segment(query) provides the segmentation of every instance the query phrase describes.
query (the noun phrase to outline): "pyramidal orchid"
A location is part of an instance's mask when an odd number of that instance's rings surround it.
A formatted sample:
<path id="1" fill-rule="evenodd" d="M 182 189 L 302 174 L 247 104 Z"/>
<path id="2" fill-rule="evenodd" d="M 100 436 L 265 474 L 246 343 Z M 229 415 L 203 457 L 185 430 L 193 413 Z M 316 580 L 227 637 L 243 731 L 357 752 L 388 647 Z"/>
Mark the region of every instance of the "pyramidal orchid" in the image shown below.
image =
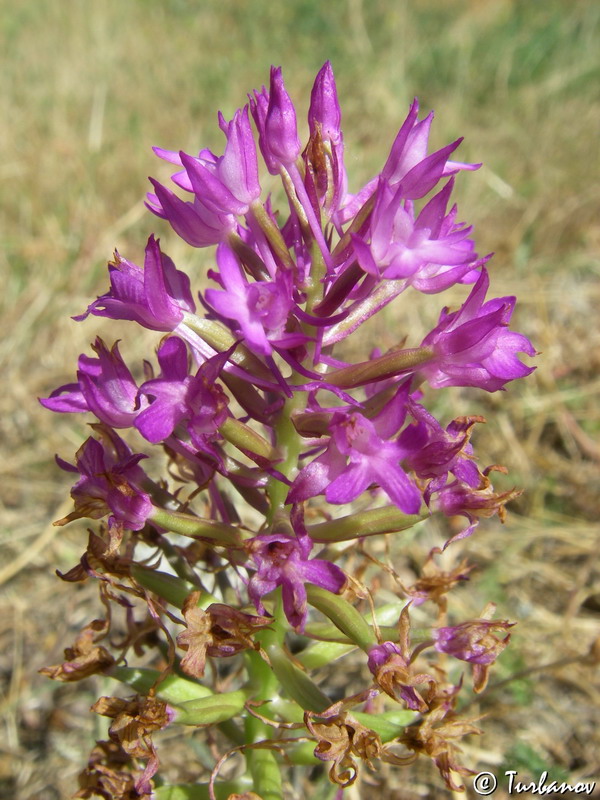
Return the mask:
<path id="1" fill-rule="evenodd" d="M 71 462 L 57 460 L 74 477 L 73 509 L 58 525 L 84 518 L 96 521 L 81 559 L 63 578 L 72 581 L 98 579 L 104 604 L 126 607 L 126 629 L 109 636 L 116 614 L 85 626 L 63 663 L 44 672 L 62 681 L 101 673 L 128 686 L 133 698 L 102 698 L 92 709 L 112 719 L 107 740 L 99 742 L 81 779 L 80 796 L 167 798 L 176 796 L 293 798 L 284 773 L 307 763 L 332 762 L 327 776 L 341 791 L 358 779 L 361 765 L 382 761 L 399 767 L 422 755 L 430 755 L 448 786 L 456 788 L 450 773 L 469 774 L 457 760 L 456 739 L 478 730 L 456 716 L 461 662 L 473 664 L 476 691 L 482 689 L 492 663 L 508 643 L 509 622 L 480 619 L 447 625 L 450 590 L 471 572 L 465 561 L 444 572 L 435 562 L 441 550 L 474 533 L 481 518 L 499 515 L 519 490 L 496 491 L 491 476 L 503 468 L 479 465 L 472 434 L 483 418 L 460 408 L 444 421 L 435 417 L 436 395 L 454 386 L 497 392 L 533 370 L 522 358 L 536 353 L 529 339 L 510 328 L 516 298 L 490 296 L 489 257 L 477 254 L 472 227 L 460 220 L 452 196 L 456 179 L 480 166 L 453 160 L 461 139 L 430 152 L 432 113 L 420 119 L 418 100 L 411 104 L 378 174 L 351 191 L 345 162 L 346 146 L 334 73 L 328 61 L 317 74 L 307 106 L 308 142 L 300 141 L 301 119 L 278 66 L 231 119 L 217 115 L 224 151 L 154 148 L 157 156 L 175 167 L 170 187 L 152 178 L 148 209 L 193 248 L 212 248 L 205 271 L 179 269 L 151 234 L 141 266 L 118 253 L 108 265 L 108 289 L 74 319 L 89 325 L 92 316 L 138 323 L 156 338 L 143 364 L 126 363 L 118 344 L 96 338 L 90 354 L 80 355 L 75 378 L 40 400 L 52 412 L 87 415 L 92 429 Z M 398 602 L 382 605 L 360 578 L 380 560 L 368 551 L 373 537 L 395 536 L 394 553 L 401 559 L 401 533 L 430 516 L 466 518 L 466 526 L 437 541 L 413 587 L 394 584 Z M 211 730 L 212 748 L 244 753 L 249 778 L 220 779 L 221 758 L 210 776 L 187 787 L 162 784 L 153 732 L 182 725 Z M 439 294 L 452 287 L 464 294 L 457 310 L 443 309 L 433 330 L 416 339 L 401 309 L 424 294 Z M 360 691 L 310 675 L 342 657 L 363 668 Z M 387 351 L 372 351 L 361 333 L 364 323 L 390 306 Z M 279 210 L 263 192 L 264 172 L 280 179 L 285 202 Z M 409 633 L 413 612 L 429 627 Z M 106 648 L 118 638 L 118 658 Z M 221 670 L 222 657 L 235 667 Z"/>
<path id="2" fill-rule="evenodd" d="M 338 566 L 326 560 L 309 557 L 314 544 L 307 532 L 302 517 L 301 507 L 294 506 L 290 516 L 292 528 L 286 520 L 284 525 L 274 525 L 272 534 L 260 534 L 246 542 L 246 550 L 257 568 L 248 584 L 248 593 L 258 612 L 263 614 L 265 610 L 262 598 L 278 586 L 282 587 L 283 610 L 290 624 L 296 629 L 303 633 L 307 617 L 307 595 L 304 583 L 311 583 L 337 595 L 347 581 L 344 573 Z"/>
<path id="3" fill-rule="evenodd" d="M 84 313 L 73 318 L 79 321 L 84 319 L 90 314 L 116 319 L 132 320 L 149 329 L 160 331 L 172 331 L 182 319 L 184 311 L 195 311 L 195 305 L 190 288 L 189 276 L 176 268 L 172 260 L 161 251 L 159 242 L 152 235 L 147 242 L 143 269 L 115 253 L 115 260 L 109 264 L 110 288 L 107 294 L 103 295 L 93 302 Z"/>
<path id="4" fill-rule="evenodd" d="M 42 405 L 51 410 L 59 412 L 77 412 L 90 411 L 102 422 L 114 428 L 124 428 L 131 427 L 140 411 L 145 405 L 143 398 L 139 398 L 137 385 L 130 371 L 121 357 L 117 341 L 110 350 L 98 336 L 91 348 L 96 352 L 97 358 L 87 356 L 83 354 L 79 357 L 77 375 L 78 382 L 59 387 L 47 398 L 41 399 Z"/>

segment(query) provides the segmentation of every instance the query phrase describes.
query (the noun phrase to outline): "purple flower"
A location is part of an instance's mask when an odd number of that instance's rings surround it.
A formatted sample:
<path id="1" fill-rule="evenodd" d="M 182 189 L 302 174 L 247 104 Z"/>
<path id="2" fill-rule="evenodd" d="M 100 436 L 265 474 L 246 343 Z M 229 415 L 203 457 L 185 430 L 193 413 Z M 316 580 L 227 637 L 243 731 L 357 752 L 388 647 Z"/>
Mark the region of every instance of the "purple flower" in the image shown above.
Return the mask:
<path id="1" fill-rule="evenodd" d="M 269 172 L 275 175 L 279 173 L 281 167 L 294 164 L 301 151 L 301 145 L 298 138 L 295 108 L 285 88 L 280 68 L 271 67 L 269 93 L 263 86 L 260 92 L 254 91 L 254 97 L 250 97 L 250 107 L 259 135 L 259 145 Z"/>
<path id="2" fill-rule="evenodd" d="M 491 392 L 502 389 L 508 381 L 528 375 L 536 368 L 525 366 L 517 357 L 517 353 L 523 352 L 531 356 L 535 355 L 535 349 L 525 336 L 508 329 L 515 303 L 515 297 L 498 298 L 483 302 L 490 282 L 485 268 L 464 304 L 458 311 L 451 313 L 443 309 L 437 327 L 426 336 L 422 343 L 422 347 L 431 347 L 434 353 L 433 358 L 418 369 L 433 387 L 438 388 L 445 386 L 470 386 L 479 387 Z"/>
<path id="3" fill-rule="evenodd" d="M 130 530 L 139 530 L 143 528 L 147 519 L 153 513 L 153 506 L 149 496 L 140 487 L 147 476 L 137 463 L 146 456 L 142 454 L 133 454 L 124 441 L 110 428 L 99 425 L 95 428 L 103 438 L 102 442 L 91 437 L 86 440 L 76 455 L 76 466 L 72 465 L 57 457 L 57 464 L 66 471 L 78 473 L 81 477 L 70 492 L 75 504 L 75 510 L 55 524 L 63 525 L 70 521 L 84 517 L 99 519 L 110 513 L 109 524 L 119 524 Z"/>
<path id="4" fill-rule="evenodd" d="M 418 121 L 419 104 L 416 98 L 412 104 L 407 117 L 400 129 L 393 144 L 387 160 L 381 173 L 370 181 L 354 196 L 348 196 L 338 217 L 340 222 L 348 222 L 376 190 L 379 180 L 383 179 L 405 199 L 417 199 L 423 197 L 431 191 L 441 178 L 450 176 L 460 170 L 476 170 L 482 165 L 450 161 L 449 156 L 461 144 L 462 138 L 427 156 L 429 134 L 433 115 L 432 111 L 425 120 Z"/>
<path id="5" fill-rule="evenodd" d="M 291 515 L 293 531 L 284 525 L 281 531 L 270 534 L 261 534 L 249 540 L 245 544 L 248 553 L 257 570 L 248 583 L 249 596 L 259 614 L 265 614 L 262 598 L 277 587 L 281 586 L 284 612 L 291 625 L 300 632 L 304 630 L 307 614 L 307 596 L 304 584 L 308 582 L 334 593 L 339 593 L 346 582 L 346 578 L 342 570 L 334 564 L 322 559 L 308 559 L 313 545 L 304 525 L 301 506 L 295 506 Z"/>
<path id="6" fill-rule="evenodd" d="M 470 621 L 451 627 L 444 627 L 434 630 L 435 648 L 439 651 L 453 656 L 458 659 L 472 663 L 481 664 L 490 664 L 494 662 L 500 653 L 506 646 L 510 638 L 510 633 L 501 641 L 491 633 L 496 630 L 506 631 L 515 624 L 504 621 L 490 621 L 479 619 Z"/>
<path id="7" fill-rule="evenodd" d="M 260 196 L 261 190 L 259 180 L 256 148 L 248 113 L 248 104 L 243 109 L 236 112 L 232 121 L 228 122 L 220 115 L 220 125 L 227 138 L 227 145 L 223 156 L 218 159 L 215 171 L 222 182 L 239 202 L 244 203 L 247 207 Z"/>
<path id="8" fill-rule="evenodd" d="M 85 319 L 89 314 L 116 319 L 134 320 L 146 328 L 161 331 L 173 331 L 182 320 L 185 312 L 193 312 L 195 308 L 188 276 L 177 269 L 171 259 L 161 252 L 158 240 L 150 236 L 145 253 L 144 269 L 123 258 L 115 251 L 115 261 L 108 265 L 111 285 L 108 293 L 97 298 L 84 313 L 72 318 L 78 321 Z"/>
<path id="9" fill-rule="evenodd" d="M 123 361 L 116 342 L 110 351 L 99 336 L 91 348 L 97 353 L 98 359 L 83 354 L 79 356 L 77 377 L 78 383 L 64 385 L 55 390 L 49 397 L 40 399 L 42 405 L 56 412 L 82 412 L 91 411 L 97 418 L 111 427 L 120 428 L 130 427 L 134 422 L 138 414 L 146 405 L 145 401 L 138 403 L 138 388 L 129 370 Z"/>
<path id="10" fill-rule="evenodd" d="M 406 401 L 408 386 L 401 388 L 376 417 L 369 419 L 357 411 L 342 411 L 334 413 L 330 423 L 331 437 L 326 451 L 301 470 L 293 483 L 286 502 L 296 502 L 324 493 L 328 502 L 340 504 L 351 502 L 372 484 L 378 484 L 401 510 L 409 514 L 417 514 L 421 504 L 421 494 L 400 466 L 400 462 L 407 452 L 398 440 L 394 441 L 388 440 L 403 424 L 406 414 Z"/>
<path id="11" fill-rule="evenodd" d="M 377 683 L 387 694 L 395 699 L 400 698 L 410 710 L 427 711 L 428 703 L 435 692 L 436 681 L 429 673 L 418 673 L 412 665 L 424 645 L 418 645 L 411 654 L 410 643 L 410 630 L 409 603 L 402 610 L 399 621 L 399 644 L 389 641 L 373 646 L 368 653 L 368 666 Z M 427 702 L 414 687 L 428 683 Z"/>
<path id="12" fill-rule="evenodd" d="M 294 302 L 292 296 L 292 273 L 281 271 L 274 281 L 264 281 L 249 283 L 244 276 L 236 257 L 227 245 L 221 244 L 217 250 L 217 262 L 219 266 L 218 277 L 225 290 L 208 289 L 205 293 L 206 300 L 221 317 L 234 321 L 241 330 L 246 345 L 255 352 L 262 355 L 270 355 L 273 349 L 272 345 L 283 347 L 294 347 L 306 341 L 307 337 L 301 333 L 289 333 L 285 330 Z"/>
<path id="13" fill-rule="evenodd" d="M 220 386 L 215 382 L 230 352 L 219 354 L 205 362 L 194 377 L 189 374 L 187 349 L 185 343 L 177 337 L 169 337 L 159 348 L 157 356 L 161 369 L 160 377 L 145 382 L 140 388 L 140 394 L 150 399 L 150 403 L 137 417 L 135 426 L 150 443 L 158 443 L 168 438 L 180 422 L 187 420 L 187 429 L 194 444 L 205 450 L 208 439 L 212 438 L 228 414 L 227 409 L 228 399 Z"/>
<path id="14" fill-rule="evenodd" d="M 192 202 L 182 200 L 175 193 L 152 178 L 150 180 L 155 190 L 155 194 L 149 193 L 147 196 L 146 207 L 157 216 L 168 221 L 179 236 L 192 246 L 201 248 L 216 244 L 225 239 L 236 229 L 236 221 L 234 215 L 212 211 L 196 197 Z"/>
<path id="15" fill-rule="evenodd" d="M 434 187 L 441 178 L 452 174 L 461 169 L 475 170 L 481 165 L 449 161 L 449 156 L 461 144 L 461 138 L 428 156 L 427 153 L 429 134 L 433 116 L 433 111 L 424 120 L 418 121 L 419 103 L 415 99 L 404 122 L 397 135 L 381 175 L 392 187 L 402 184 L 402 197 L 412 199 L 423 197 Z"/>
<path id="16" fill-rule="evenodd" d="M 488 476 L 490 472 L 495 471 L 506 472 L 505 468 L 494 465 L 479 473 L 479 480 L 477 484 L 458 479 L 444 485 L 439 482 L 431 482 L 425 493 L 425 498 L 430 508 L 435 511 L 439 510 L 447 516 L 461 515 L 466 517 L 470 523 L 468 527 L 455 535 L 444 544 L 444 549 L 453 542 L 465 538 L 470 535 L 477 526 L 481 517 L 488 518 L 497 514 L 503 523 L 506 515 L 505 504 L 521 494 L 520 490 L 514 489 L 499 493 L 495 492 L 492 484 Z"/>
<path id="17" fill-rule="evenodd" d="M 473 664 L 474 688 L 476 692 L 482 691 L 487 682 L 487 674 L 490 666 L 497 658 L 509 642 L 511 635 L 507 634 L 502 640 L 494 635 L 495 631 L 505 632 L 515 624 L 507 621 L 480 619 L 465 622 L 456 626 L 442 627 L 433 631 L 436 650 Z M 493 609 L 493 605 L 489 605 L 487 609 Z"/>
<path id="18" fill-rule="evenodd" d="M 304 155 L 306 166 L 306 185 L 309 196 L 316 195 L 319 203 L 329 217 L 336 213 L 346 194 L 347 186 L 347 179 L 343 161 L 344 148 L 341 127 L 341 114 L 333 71 L 328 60 L 318 73 L 313 86 L 308 117 L 310 136 Z"/>
<path id="19" fill-rule="evenodd" d="M 465 277 L 468 273 L 477 276 L 473 271 L 473 262 L 477 259 L 472 240 L 466 238 L 473 228 L 455 224 L 456 206 L 446 215 L 445 211 L 453 186 L 452 180 L 426 204 L 415 221 L 412 201 L 405 200 L 402 204 L 403 185 L 394 190 L 385 180 L 381 179 L 377 190 L 375 204 L 370 224 L 370 244 L 355 234 L 352 238 L 356 255 L 361 266 L 368 273 L 388 279 L 404 279 L 421 291 L 432 293 L 442 291 Z"/>
<path id="20" fill-rule="evenodd" d="M 227 139 L 224 155 L 218 158 L 209 150 L 202 150 L 196 158 L 183 152 L 177 153 L 155 148 L 155 152 L 164 159 L 183 166 L 183 170 L 173 175 L 172 180 L 183 189 L 196 195 L 193 208 L 184 208 L 181 203 L 160 192 L 160 184 L 154 183 L 164 211 L 165 201 L 180 213 L 174 215 L 174 220 L 189 218 L 189 233 L 191 239 L 196 229 L 199 243 L 203 241 L 202 230 L 190 215 L 192 210 L 199 216 L 203 216 L 205 223 L 212 222 L 211 229 L 220 234 L 212 243 L 221 239 L 223 232 L 233 228 L 229 215 L 243 215 L 248 212 L 250 204 L 259 197 L 261 191 L 258 176 L 258 167 L 256 149 L 246 107 L 236 112 L 232 121 L 228 122 L 219 114 L 220 126 Z M 208 229 L 206 238 L 210 239 L 212 231 Z"/>
<path id="21" fill-rule="evenodd" d="M 311 98 L 308 117 L 310 135 L 314 136 L 318 132 L 323 142 L 329 143 L 335 148 L 343 145 L 343 137 L 341 129 L 341 111 L 338 99 L 335 80 L 330 61 L 326 61 L 316 76 L 311 93 Z"/>
<path id="22" fill-rule="evenodd" d="M 421 696 L 415 689 L 412 683 L 422 683 L 433 679 L 429 676 L 410 676 L 410 664 L 402 654 L 400 647 L 392 642 L 385 642 L 370 648 L 368 656 L 368 668 L 384 690 L 394 698 L 398 697 L 405 703 L 407 708 L 416 711 L 423 711 L 428 707 Z"/>
<path id="23" fill-rule="evenodd" d="M 444 429 L 437 420 L 421 405 L 411 399 L 409 406 L 410 413 L 415 419 L 417 424 L 406 427 L 400 438 L 401 443 L 407 452 L 404 460 L 419 478 L 433 479 L 437 487 L 444 485 L 450 471 L 469 486 L 476 487 L 480 484 L 480 472 L 474 462 L 473 449 L 469 442 L 472 428 L 477 422 L 485 422 L 484 418 L 479 416 L 463 417 L 454 420 Z"/>

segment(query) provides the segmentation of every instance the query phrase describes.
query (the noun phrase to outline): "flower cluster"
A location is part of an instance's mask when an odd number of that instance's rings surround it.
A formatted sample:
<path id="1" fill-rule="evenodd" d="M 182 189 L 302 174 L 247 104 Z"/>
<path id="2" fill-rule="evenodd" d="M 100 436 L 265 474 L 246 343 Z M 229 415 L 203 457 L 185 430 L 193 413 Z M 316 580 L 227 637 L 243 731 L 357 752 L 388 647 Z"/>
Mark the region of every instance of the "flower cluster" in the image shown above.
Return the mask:
<path id="1" fill-rule="evenodd" d="M 355 193 L 349 192 L 339 102 L 330 62 L 316 76 L 308 112 L 309 141 L 302 147 L 295 108 L 278 69 L 272 67 L 269 86 L 253 92 L 229 122 L 218 114 L 225 142 L 222 156 L 203 148 L 195 155 L 156 148 L 157 156 L 175 166 L 171 188 L 154 179 L 146 206 L 194 248 L 216 247 L 210 287 L 198 292 L 205 276 L 188 277 L 150 236 L 141 267 L 117 253 L 109 266 L 110 288 L 74 320 L 95 316 L 132 322 L 163 335 L 140 383 L 116 344 L 94 341 L 94 356 L 80 356 L 76 378 L 40 402 L 55 413 L 93 413 L 97 421 L 72 465 L 59 459 L 60 467 L 80 475 L 72 491 L 75 508 L 60 524 L 82 517 L 106 518 L 105 550 L 96 543 L 72 579 L 102 575 L 105 582 L 129 580 L 130 592 L 145 601 L 156 626 L 168 637 L 159 606 L 169 601 L 184 612 L 178 646 L 188 653 L 181 662 L 189 695 L 170 701 L 178 713 L 161 715 L 161 724 L 211 724 L 248 711 L 247 702 L 269 702 L 277 681 L 307 714 L 308 736 L 329 726 L 331 701 L 280 657 L 287 628 L 305 637 L 310 648 L 313 607 L 326 615 L 346 642 L 364 649 L 376 686 L 405 709 L 449 723 L 456 691 L 439 679 L 443 670 L 412 666 L 427 648 L 476 664 L 476 689 L 483 689 L 488 667 L 506 644 L 489 633 L 509 623 L 476 621 L 436 628 L 428 641 L 410 652 L 408 606 L 401 612 L 399 641 L 377 642 L 369 625 L 342 595 L 352 578 L 335 562 L 341 555 L 335 548 L 313 553 L 315 545 L 402 530 L 430 513 L 466 516 L 469 525 L 449 541 L 471 534 L 481 516 L 499 515 L 516 492 L 495 493 L 489 477 L 492 467 L 479 468 L 470 439 L 479 417 L 462 415 L 442 425 L 426 407 L 430 395 L 445 387 L 475 387 L 492 393 L 533 371 L 518 356 L 536 354 L 528 338 L 509 329 L 515 297 L 489 298 L 488 257 L 476 253 L 471 227 L 459 221 L 451 197 L 456 174 L 480 166 L 451 160 L 461 140 L 429 153 L 431 114 L 421 120 L 415 99 L 379 174 Z M 396 322 L 397 334 L 386 353 L 367 351 L 354 363 L 333 350 L 350 337 L 360 353 L 360 326 L 399 297 L 439 293 L 460 283 L 470 288 L 458 310 L 442 309 L 437 325 L 419 343 Z M 248 686 L 209 704 L 203 679 L 206 660 L 235 655 L 247 649 Z M 338 709 L 335 723 L 349 744 L 339 759 L 361 754 L 356 732 L 370 719 L 369 736 L 380 737 L 369 713 L 350 723 Z M 437 603 L 443 623 L 446 605 L 439 598 L 464 575 L 426 579 L 412 597 Z M 277 212 L 262 190 L 259 154 L 269 173 L 280 178 L 288 207 Z M 135 543 L 144 541 L 170 560 L 177 577 L 133 559 Z M 159 762 L 149 743 L 130 752 L 149 753 L 152 766 L 134 786 L 142 797 Z M 362 512 L 343 517 L 332 508 L 360 499 Z M 252 716 L 256 731 L 268 740 L 269 711 L 266 719 Z M 146 688 L 169 700 L 160 675 Z M 187 549 L 173 543 L 173 532 L 193 540 Z M 155 478 L 167 455 L 169 479 Z M 380 738 L 373 752 L 392 760 Z M 266 667 L 269 677 L 257 691 L 257 678 Z M 327 521 L 310 525 L 320 508 Z M 318 759 L 329 751 L 318 737 Z M 127 557 L 115 555 L 124 540 Z M 175 670 L 173 639 L 169 669 Z M 215 589 L 205 588 L 214 573 Z"/>

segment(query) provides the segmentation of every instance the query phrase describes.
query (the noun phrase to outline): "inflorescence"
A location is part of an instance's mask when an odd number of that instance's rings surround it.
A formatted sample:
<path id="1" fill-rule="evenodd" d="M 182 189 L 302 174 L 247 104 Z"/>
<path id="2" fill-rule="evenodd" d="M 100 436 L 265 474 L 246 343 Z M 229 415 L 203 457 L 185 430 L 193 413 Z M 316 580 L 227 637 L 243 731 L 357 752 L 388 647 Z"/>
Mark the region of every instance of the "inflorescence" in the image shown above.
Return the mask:
<path id="1" fill-rule="evenodd" d="M 372 768 L 377 760 L 403 766 L 423 754 L 432 758 L 450 789 L 470 770 L 458 761 L 458 740 L 479 730 L 455 711 L 463 677 L 456 678 L 453 658 L 472 665 L 474 691 L 484 689 L 489 668 L 508 642 L 511 623 L 493 619 L 490 607 L 478 619 L 447 625 L 447 592 L 470 576 L 465 561 L 448 573 L 438 565 L 439 549 L 432 552 L 414 586 L 396 585 L 399 601 L 378 606 L 367 587 L 346 566 L 368 537 L 397 534 L 434 513 L 466 520 L 445 545 L 472 534 L 481 517 L 500 516 L 516 491 L 495 492 L 489 475 L 499 467 L 479 468 L 470 439 L 482 417 L 462 415 L 443 425 L 426 406 L 434 392 L 445 387 L 476 387 L 492 393 L 533 371 L 517 355 L 536 353 L 528 338 L 509 329 L 515 297 L 489 298 L 488 256 L 478 256 L 469 226 L 459 221 L 451 197 L 456 174 L 480 166 L 451 160 L 461 140 L 428 154 L 431 114 L 421 120 L 415 99 L 379 174 L 354 194 L 348 190 L 340 110 L 333 73 L 328 61 L 315 78 L 308 114 L 309 142 L 303 147 L 298 136 L 296 112 L 278 68 L 271 68 L 270 86 L 254 92 L 230 122 L 218 115 L 226 146 L 221 157 L 204 148 L 197 155 L 156 149 L 157 156 L 176 166 L 172 180 L 179 193 L 155 180 L 146 206 L 195 249 L 216 246 L 215 267 L 207 273 L 215 287 L 194 293 L 189 279 L 149 236 L 142 267 L 116 252 L 109 266 L 110 287 L 75 320 L 96 316 L 131 321 L 160 334 L 155 363 L 144 361 L 144 380 L 136 380 L 118 348 L 96 338 L 92 355 L 80 355 L 76 379 L 40 401 L 53 412 L 94 414 L 93 433 L 77 451 L 74 465 L 58 458 L 59 466 L 78 477 L 71 493 L 75 507 L 58 525 L 83 517 L 101 521 L 78 565 L 61 577 L 70 582 L 97 578 L 105 608 L 123 609 L 127 634 L 119 643 L 113 615 L 91 622 L 65 652 L 65 662 L 42 671 L 66 682 L 103 672 L 135 690 L 135 696 L 101 698 L 92 710 L 111 719 L 108 737 L 94 748 L 76 798 L 176 798 L 172 788 L 161 784 L 153 732 L 178 724 L 210 728 L 223 756 L 210 776 L 196 778 L 197 797 L 284 798 L 289 765 L 325 762 L 329 779 L 342 789 L 356 780 L 361 762 Z M 404 329 L 399 304 L 419 293 L 436 294 L 458 284 L 472 287 L 459 310 L 442 309 L 437 325 L 419 343 Z M 347 654 L 363 682 L 335 700 L 312 679 L 309 672 Z M 361 325 L 393 302 L 394 344 L 387 352 L 361 350 Z M 277 211 L 260 186 L 259 151 L 270 175 L 280 177 L 287 208 Z M 427 601 L 436 613 L 429 630 L 411 630 L 410 613 Z M 246 758 L 246 775 L 220 777 L 224 757 L 239 750 Z M 350 337 L 360 361 L 333 351 Z"/>

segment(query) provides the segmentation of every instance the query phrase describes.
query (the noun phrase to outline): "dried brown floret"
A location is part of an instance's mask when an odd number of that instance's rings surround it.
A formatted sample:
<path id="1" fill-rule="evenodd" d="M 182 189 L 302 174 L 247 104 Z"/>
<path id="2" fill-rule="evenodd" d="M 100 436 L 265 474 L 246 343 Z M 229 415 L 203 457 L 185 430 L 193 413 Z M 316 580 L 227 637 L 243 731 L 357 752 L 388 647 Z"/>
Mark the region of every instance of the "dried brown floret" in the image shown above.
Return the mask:
<path id="1" fill-rule="evenodd" d="M 96 644 L 99 640 L 105 637 L 108 631 L 108 622 L 104 620 L 94 620 L 81 631 L 72 647 L 65 648 L 64 653 L 66 661 L 61 664 L 42 668 L 38 672 L 55 680 L 66 682 L 78 681 L 105 670 L 116 661 L 104 646 Z"/>

